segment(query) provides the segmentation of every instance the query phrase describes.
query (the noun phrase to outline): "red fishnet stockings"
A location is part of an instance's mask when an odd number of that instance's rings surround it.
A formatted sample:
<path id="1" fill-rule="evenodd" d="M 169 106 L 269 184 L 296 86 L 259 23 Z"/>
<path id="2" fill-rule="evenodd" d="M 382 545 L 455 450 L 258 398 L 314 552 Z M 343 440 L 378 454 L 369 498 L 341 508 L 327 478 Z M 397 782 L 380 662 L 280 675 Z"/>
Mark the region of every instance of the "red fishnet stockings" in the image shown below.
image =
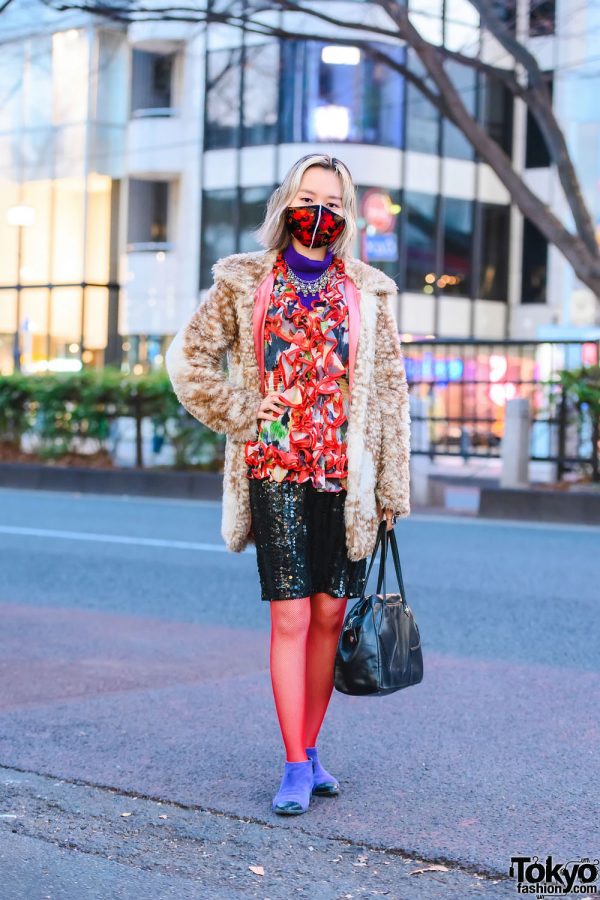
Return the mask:
<path id="1" fill-rule="evenodd" d="M 346 599 L 332 597 L 325 593 L 317 593 L 309 597 L 270 601 L 271 619 L 270 670 L 276 710 L 286 751 L 287 762 L 299 762 L 307 759 L 305 748 L 314 746 L 333 691 L 333 671 L 336 648 L 345 613 Z"/>

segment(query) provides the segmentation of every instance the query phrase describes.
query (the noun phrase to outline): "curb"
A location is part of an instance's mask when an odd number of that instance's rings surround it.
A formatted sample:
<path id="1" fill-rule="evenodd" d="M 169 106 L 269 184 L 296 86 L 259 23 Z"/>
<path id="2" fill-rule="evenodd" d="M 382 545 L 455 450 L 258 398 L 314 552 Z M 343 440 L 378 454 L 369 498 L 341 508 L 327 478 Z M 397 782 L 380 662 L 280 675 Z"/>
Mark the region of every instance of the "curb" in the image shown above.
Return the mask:
<path id="1" fill-rule="evenodd" d="M 200 499 L 221 501 L 223 492 L 223 473 L 121 469 L 96 469 L 24 463 L 0 463 L 0 487 L 117 495 L 123 495 L 185 499 Z M 492 484 L 454 483 L 449 479 L 444 486 L 444 494 L 436 497 L 437 503 L 425 507 L 430 511 L 453 513 L 460 512 L 474 518 L 515 519 L 530 521 L 600 525 L 600 491 L 573 491 L 532 488 L 503 488 Z"/>
<path id="2" fill-rule="evenodd" d="M 78 492 L 85 493 L 112 494 L 173 498 L 222 500 L 223 473 L 143 470 L 133 469 L 90 469 L 83 467 L 72 467 L 23 463 L 0 463 L 0 487 Z"/>
<path id="3" fill-rule="evenodd" d="M 482 487 L 480 493 L 478 516 L 484 518 L 507 519 L 519 519 L 533 521 L 600 525 L 600 492 L 588 491 L 574 491 L 543 489 Z"/>

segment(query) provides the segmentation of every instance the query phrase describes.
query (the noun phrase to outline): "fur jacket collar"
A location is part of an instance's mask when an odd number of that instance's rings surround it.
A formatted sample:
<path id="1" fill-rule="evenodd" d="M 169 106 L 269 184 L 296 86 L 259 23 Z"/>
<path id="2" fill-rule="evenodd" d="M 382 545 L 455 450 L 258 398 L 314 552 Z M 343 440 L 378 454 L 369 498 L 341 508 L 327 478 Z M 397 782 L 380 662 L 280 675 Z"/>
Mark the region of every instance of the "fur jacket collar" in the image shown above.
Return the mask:
<path id="1" fill-rule="evenodd" d="M 190 413 L 212 430 L 226 435 L 221 533 L 228 549 L 237 553 L 254 541 L 244 455 L 245 441 L 257 438 L 257 410 L 262 398 L 259 369 L 253 336 L 253 312 L 261 284 L 270 276 L 277 254 L 272 250 L 230 255 L 218 261 L 213 268 L 214 283 L 195 312 L 174 337 L 166 356 L 166 367 L 179 400 Z M 358 337 L 347 428 L 348 485 L 344 512 L 348 557 L 356 561 L 372 553 L 379 523 L 376 501 L 403 517 L 410 514 L 409 481 L 410 431 L 409 400 L 402 351 L 392 307 L 397 291 L 394 281 L 379 270 L 358 259 L 344 259 L 346 275 L 356 289 L 359 309 Z M 224 356 L 227 362 L 227 374 L 222 370 Z"/>

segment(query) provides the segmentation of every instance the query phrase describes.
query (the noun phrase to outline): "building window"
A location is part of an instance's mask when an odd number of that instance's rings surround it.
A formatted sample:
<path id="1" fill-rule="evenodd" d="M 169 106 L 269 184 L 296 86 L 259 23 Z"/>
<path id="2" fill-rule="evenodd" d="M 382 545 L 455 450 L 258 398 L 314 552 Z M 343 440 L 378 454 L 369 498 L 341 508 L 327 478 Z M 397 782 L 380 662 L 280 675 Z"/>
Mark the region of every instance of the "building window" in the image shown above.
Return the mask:
<path id="1" fill-rule="evenodd" d="M 555 0 L 529 0 L 529 36 L 538 36 L 554 34 L 555 28 Z M 492 0 L 492 6 L 496 16 L 504 23 L 511 33 L 515 33 L 517 13 L 517 0 Z"/>
<path id="2" fill-rule="evenodd" d="M 517 6 L 518 0 L 492 0 L 492 5 L 495 16 L 499 18 L 510 32 L 514 34 L 516 26 Z"/>
<path id="3" fill-rule="evenodd" d="M 241 47 L 208 52 L 207 64 L 206 113 L 205 148 L 210 149 L 237 147 L 239 142 L 241 77 Z"/>
<path id="4" fill-rule="evenodd" d="M 407 264 L 406 269 L 406 290 L 423 292 L 429 294 L 434 292 L 433 284 L 435 280 L 437 199 L 435 195 L 412 192 L 406 192 L 403 207 Z"/>
<path id="5" fill-rule="evenodd" d="M 279 67 L 279 45 L 274 43 L 263 45 L 254 45 L 244 48 L 243 93 L 243 145 L 261 145 L 277 143 Z"/>
<path id="6" fill-rule="evenodd" d="M 521 303 L 546 303 L 546 286 L 548 245 L 546 239 L 532 221 L 525 217 L 524 222 L 523 243 Z"/>
<path id="7" fill-rule="evenodd" d="M 437 154 L 439 150 L 440 115 L 435 106 L 429 102 L 414 84 L 408 81 L 406 92 L 407 121 L 406 126 L 406 145 L 407 149 L 422 153 Z M 424 78 L 426 74 L 422 65 L 412 50 L 408 56 L 410 69 L 420 78 Z"/>
<path id="8" fill-rule="evenodd" d="M 481 206 L 481 264 L 478 293 L 479 298 L 507 302 L 508 278 L 509 238 L 510 206 L 484 203 Z"/>
<path id="9" fill-rule="evenodd" d="M 475 70 L 448 59 L 445 65 L 446 70 L 469 113 L 474 116 L 477 108 L 477 74 Z M 472 160 L 474 156 L 473 146 L 458 127 L 448 119 L 444 118 L 442 124 L 442 154 L 447 157 Z"/>
<path id="10" fill-rule="evenodd" d="M 131 113 L 135 116 L 142 116 L 151 112 L 166 111 L 172 107 L 172 84 L 175 55 L 133 50 L 132 59 L 132 90 Z"/>
<path id="11" fill-rule="evenodd" d="M 526 168 L 535 168 L 548 167 L 551 163 L 550 154 L 544 137 L 535 118 L 527 108 L 526 135 L 526 149 L 525 164 Z M 551 73 L 545 73 L 547 83 L 551 98 L 553 95 L 553 79 Z"/>
<path id="12" fill-rule="evenodd" d="M 555 0 L 531 0 L 530 4 L 529 19 L 529 32 L 530 36 L 541 36 L 554 34 L 555 28 Z"/>
<path id="13" fill-rule="evenodd" d="M 323 42 L 290 41 L 282 44 L 281 82 L 282 86 L 281 103 L 282 139 L 287 142 L 344 141 L 400 147 L 403 143 L 402 127 L 403 113 L 402 76 L 385 63 L 369 56 L 366 51 L 358 47 L 329 45 Z M 400 62 L 404 59 L 405 49 L 377 44 L 373 47 Z"/>
<path id="14" fill-rule="evenodd" d="M 213 281 L 211 269 L 215 262 L 222 257 L 237 251 L 237 229 L 238 191 L 234 189 L 205 191 L 203 195 L 201 259 L 200 272 L 200 289 L 209 288 Z"/>
<path id="15" fill-rule="evenodd" d="M 248 252 L 262 249 L 255 237 L 255 232 L 264 220 L 267 202 L 275 186 L 257 187 L 241 189 L 240 218 L 240 233 L 236 248 L 238 252 Z"/>
<path id="16" fill-rule="evenodd" d="M 124 125 L 129 117 L 128 96 L 124 89 L 129 77 L 129 49 L 126 33 L 104 30 L 97 32 L 96 52 L 98 60 L 94 94 L 92 101 L 91 116 L 103 124 Z"/>
<path id="17" fill-rule="evenodd" d="M 401 208 L 400 191 L 360 186 L 357 190 L 358 199 L 359 257 L 364 261 L 377 267 L 398 282 L 400 273 L 399 237 Z"/>
<path id="18" fill-rule="evenodd" d="M 443 201 L 443 227 L 444 241 L 442 273 L 438 278 L 436 283 L 443 295 L 471 296 L 472 289 L 471 284 L 473 217 L 473 201 L 445 197 Z"/>
<path id="19" fill-rule="evenodd" d="M 513 97 L 509 90 L 501 81 L 482 72 L 480 83 L 480 119 L 489 136 L 496 141 L 508 156 L 512 158 L 512 149 Z"/>
<path id="20" fill-rule="evenodd" d="M 128 239 L 129 249 L 142 249 L 138 245 L 164 243 L 168 241 L 168 222 L 169 182 L 152 180 L 130 179 L 129 184 L 128 225 Z"/>

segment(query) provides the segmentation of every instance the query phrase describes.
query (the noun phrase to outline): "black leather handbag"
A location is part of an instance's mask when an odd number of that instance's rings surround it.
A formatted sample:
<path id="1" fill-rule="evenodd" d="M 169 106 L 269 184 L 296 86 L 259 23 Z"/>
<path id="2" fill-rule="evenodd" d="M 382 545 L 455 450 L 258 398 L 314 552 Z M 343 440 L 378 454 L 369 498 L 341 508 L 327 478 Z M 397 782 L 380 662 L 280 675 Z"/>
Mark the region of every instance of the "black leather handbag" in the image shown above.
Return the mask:
<path id="1" fill-rule="evenodd" d="M 421 682 L 423 677 L 423 661 L 419 629 L 406 599 L 394 529 L 387 530 L 386 520 L 381 521 L 361 596 L 346 616 L 337 647 L 334 672 L 334 686 L 340 692 L 352 695 L 385 695 Z M 400 593 L 391 595 L 386 592 L 385 566 L 389 547 L 391 547 Z M 373 563 L 381 543 L 381 556 L 376 594 L 365 597 L 366 588 Z"/>

